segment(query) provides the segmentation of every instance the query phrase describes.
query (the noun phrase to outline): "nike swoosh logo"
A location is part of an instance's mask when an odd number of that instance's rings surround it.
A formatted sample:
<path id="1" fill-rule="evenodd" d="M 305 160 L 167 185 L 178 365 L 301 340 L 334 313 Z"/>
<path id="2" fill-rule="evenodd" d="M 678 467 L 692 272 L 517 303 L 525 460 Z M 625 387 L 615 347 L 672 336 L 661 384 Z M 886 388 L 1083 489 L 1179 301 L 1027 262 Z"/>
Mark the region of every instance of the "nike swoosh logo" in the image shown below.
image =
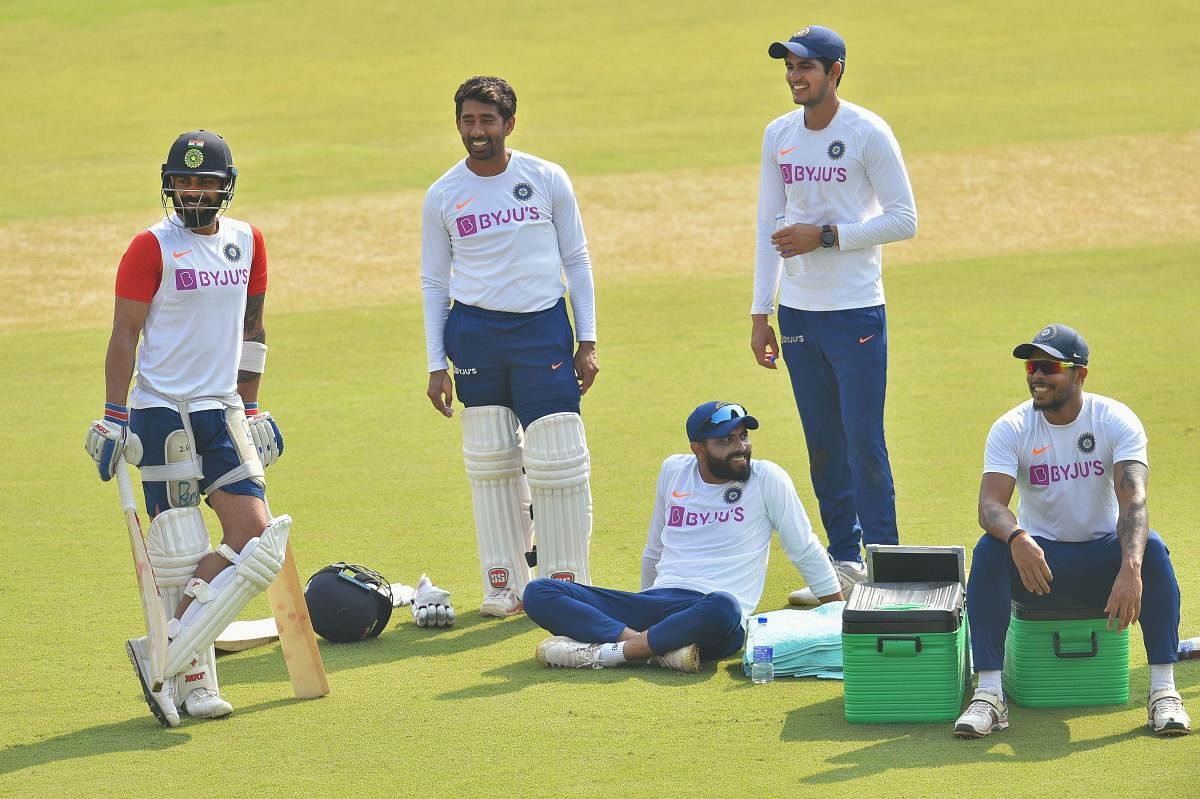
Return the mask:
<path id="1" fill-rule="evenodd" d="M 559 369 L 562 365 L 564 361 L 561 361 L 551 365 L 551 370 L 555 370 Z"/>
<path id="2" fill-rule="evenodd" d="M 790 147 L 789 148 L 779 149 L 779 156 L 785 156 L 797 148 L 795 147 Z"/>
<path id="3" fill-rule="evenodd" d="M 874 338 L 876 334 L 872 334 L 872 335 L 864 337 L 859 337 L 858 341 L 860 344 L 864 344 Z"/>
<path id="4" fill-rule="evenodd" d="M 679 492 L 672 490 L 671 494 L 673 498 L 683 498 L 689 496 L 691 492 Z"/>
<path id="5" fill-rule="evenodd" d="M 459 203 L 455 203 L 456 210 L 460 210 L 464 208 L 473 201 L 473 197 Z"/>
<path id="6" fill-rule="evenodd" d="M 189 249 L 181 252 L 173 250 L 173 254 L 174 258 L 181 258 L 193 251 Z"/>
<path id="7" fill-rule="evenodd" d="M 1032 455 L 1036 456 L 1040 455 L 1047 451 L 1050 447 L 1050 445 L 1038 448 L 1032 448 Z"/>

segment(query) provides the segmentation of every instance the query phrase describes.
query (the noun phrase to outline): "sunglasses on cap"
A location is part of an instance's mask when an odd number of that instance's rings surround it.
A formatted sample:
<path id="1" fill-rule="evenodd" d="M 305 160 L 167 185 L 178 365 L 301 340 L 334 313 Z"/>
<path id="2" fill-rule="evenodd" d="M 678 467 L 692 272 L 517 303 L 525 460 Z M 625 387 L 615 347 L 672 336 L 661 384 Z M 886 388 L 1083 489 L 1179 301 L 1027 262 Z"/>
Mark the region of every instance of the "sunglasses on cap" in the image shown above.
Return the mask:
<path id="1" fill-rule="evenodd" d="M 748 415 L 743 406 L 736 404 L 727 404 L 720 407 L 716 410 L 710 416 L 701 426 L 701 430 L 718 426 L 730 420 L 744 417 Z"/>
<path id="2" fill-rule="evenodd" d="M 1066 362 L 1053 360 L 1031 359 L 1025 361 L 1025 369 L 1028 375 L 1032 375 L 1036 372 L 1040 372 L 1044 375 L 1049 375 L 1060 374 L 1068 369 L 1073 368 L 1078 365 L 1071 362 Z"/>

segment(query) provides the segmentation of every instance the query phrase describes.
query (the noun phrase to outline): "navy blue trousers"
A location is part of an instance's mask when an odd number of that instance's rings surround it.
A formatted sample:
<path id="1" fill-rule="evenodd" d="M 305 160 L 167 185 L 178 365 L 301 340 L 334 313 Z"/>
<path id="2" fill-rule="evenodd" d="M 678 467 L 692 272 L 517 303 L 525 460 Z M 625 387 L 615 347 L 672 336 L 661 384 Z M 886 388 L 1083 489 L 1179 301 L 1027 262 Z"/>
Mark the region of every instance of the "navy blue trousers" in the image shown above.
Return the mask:
<path id="1" fill-rule="evenodd" d="M 809 453 L 810 475 L 829 543 L 828 552 L 836 560 L 861 561 L 860 544 L 898 544 L 894 486 L 884 435 L 884 407 L 887 365 L 887 330 L 885 307 L 881 306 L 835 311 L 803 311 L 780 305 L 778 313 L 782 356 L 786 362 Z"/>
<path id="2" fill-rule="evenodd" d="M 967 605 L 973 658 L 975 671 L 1003 669 L 1005 642 L 1013 599 L 1028 608 L 1040 610 L 1058 608 L 1095 608 L 1101 616 L 1122 561 L 1121 546 L 1116 533 L 1089 542 L 1057 542 L 1035 536 L 1053 575 L 1049 594 L 1040 597 L 1025 590 L 1005 543 L 985 533 L 975 546 L 967 588 Z M 1179 586 L 1164 542 L 1154 531 L 1150 531 L 1143 556 L 1142 574 L 1143 590 L 1139 620 L 1149 664 L 1168 664 L 1177 661 L 1180 614 Z"/>
<path id="3" fill-rule="evenodd" d="M 703 593 L 686 589 L 660 588 L 635 593 L 584 585 L 558 580 L 540 578 L 528 583 L 523 596 L 524 611 L 537 624 L 552 633 L 588 643 L 615 643 L 626 627 L 647 633 L 647 641 L 652 651 L 661 654 L 693 643 L 698 645 L 702 660 L 720 659 L 738 652 L 744 643 L 744 630 L 740 605 L 734 596 L 725 592 Z"/>

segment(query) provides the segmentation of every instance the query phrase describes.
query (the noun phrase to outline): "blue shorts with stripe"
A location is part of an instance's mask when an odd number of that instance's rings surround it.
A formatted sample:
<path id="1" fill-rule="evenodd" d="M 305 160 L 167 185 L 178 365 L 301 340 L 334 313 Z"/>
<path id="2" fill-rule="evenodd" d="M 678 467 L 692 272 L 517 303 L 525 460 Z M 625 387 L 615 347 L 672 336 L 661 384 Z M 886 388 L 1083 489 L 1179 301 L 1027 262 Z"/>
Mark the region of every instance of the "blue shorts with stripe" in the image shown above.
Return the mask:
<path id="1" fill-rule="evenodd" d="M 456 302 L 449 311 L 444 334 L 445 349 L 452 364 L 457 397 L 464 407 L 499 405 L 513 409 L 524 428 L 540 417 L 559 412 L 580 413 L 580 392 L 573 366 L 573 333 L 566 311 L 565 299 L 560 299 L 555 305 L 542 311 L 523 313 L 493 311 Z"/>

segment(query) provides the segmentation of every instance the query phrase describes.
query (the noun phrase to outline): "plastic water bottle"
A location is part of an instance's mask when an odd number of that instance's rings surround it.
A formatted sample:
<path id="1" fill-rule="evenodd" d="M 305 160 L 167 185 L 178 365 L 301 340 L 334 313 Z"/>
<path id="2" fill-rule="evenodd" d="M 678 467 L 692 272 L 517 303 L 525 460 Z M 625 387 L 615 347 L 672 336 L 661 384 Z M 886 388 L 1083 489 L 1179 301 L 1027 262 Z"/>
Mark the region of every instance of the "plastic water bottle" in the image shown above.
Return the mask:
<path id="1" fill-rule="evenodd" d="M 802 262 L 797 255 L 790 257 L 782 258 L 782 261 L 785 273 L 789 276 L 796 276 L 802 269 Z M 785 220 L 784 214 L 780 214 L 776 217 L 775 224 L 775 230 L 776 232 L 788 226 Z"/>
<path id="2" fill-rule="evenodd" d="M 1181 660 L 1200 658 L 1200 636 L 1187 639 L 1180 640 L 1178 651 L 1178 659 Z"/>
<path id="3" fill-rule="evenodd" d="M 753 684 L 764 684 L 774 680 L 773 654 L 773 647 L 769 645 L 754 645 L 752 650 L 751 677 Z M 765 617 L 759 616 L 757 620 L 756 626 L 757 638 L 764 634 L 767 621 Z"/>

